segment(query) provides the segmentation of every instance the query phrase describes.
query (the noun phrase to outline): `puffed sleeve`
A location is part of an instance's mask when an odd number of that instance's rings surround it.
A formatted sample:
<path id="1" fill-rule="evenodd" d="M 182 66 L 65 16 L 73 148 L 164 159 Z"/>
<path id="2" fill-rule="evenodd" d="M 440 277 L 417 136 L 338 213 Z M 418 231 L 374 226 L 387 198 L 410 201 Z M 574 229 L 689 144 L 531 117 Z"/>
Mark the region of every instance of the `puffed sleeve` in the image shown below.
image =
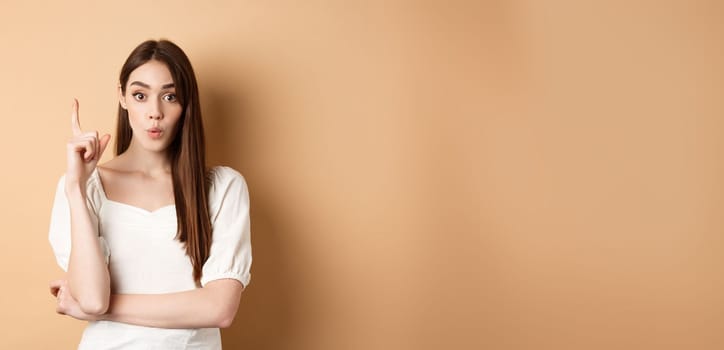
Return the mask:
<path id="1" fill-rule="evenodd" d="M 218 166 L 213 169 L 212 176 L 212 185 L 209 192 L 210 216 L 212 227 L 212 243 L 209 257 L 203 266 L 201 281 L 202 286 L 213 280 L 228 278 L 239 280 L 245 288 L 250 281 L 250 271 L 252 260 L 250 229 L 250 204 L 248 187 L 244 178 L 240 173 L 230 167 Z"/>
<path id="2" fill-rule="evenodd" d="M 49 232 L 49 241 L 56 258 L 58 265 L 67 272 L 71 248 L 71 234 L 70 230 L 71 226 L 70 210 L 67 198 L 65 192 L 65 175 L 63 175 L 58 182 L 51 214 Z M 93 225 L 98 228 L 97 205 L 97 194 L 92 183 L 89 180 L 86 201 Z M 110 252 L 105 240 L 99 236 L 99 243 L 108 263 Z"/>

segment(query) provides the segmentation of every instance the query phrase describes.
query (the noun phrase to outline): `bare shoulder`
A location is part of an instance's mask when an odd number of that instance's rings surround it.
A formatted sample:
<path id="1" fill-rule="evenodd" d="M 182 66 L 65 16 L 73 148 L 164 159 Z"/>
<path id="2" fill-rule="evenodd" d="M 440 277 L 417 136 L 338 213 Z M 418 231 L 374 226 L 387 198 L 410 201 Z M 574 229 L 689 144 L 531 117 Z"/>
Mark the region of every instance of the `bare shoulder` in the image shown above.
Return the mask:
<path id="1" fill-rule="evenodd" d="M 127 173 L 127 171 L 124 171 L 125 165 L 122 157 L 118 156 L 102 164 L 97 164 L 97 168 L 102 175 L 106 175 L 111 176 Z"/>
<path id="2" fill-rule="evenodd" d="M 97 165 L 97 171 L 102 183 L 104 183 L 105 187 L 114 187 L 113 185 L 119 181 L 127 181 L 130 179 L 129 175 L 132 175 L 125 168 L 124 163 L 122 159 L 117 157 L 111 160 L 106 162 L 102 164 Z"/>

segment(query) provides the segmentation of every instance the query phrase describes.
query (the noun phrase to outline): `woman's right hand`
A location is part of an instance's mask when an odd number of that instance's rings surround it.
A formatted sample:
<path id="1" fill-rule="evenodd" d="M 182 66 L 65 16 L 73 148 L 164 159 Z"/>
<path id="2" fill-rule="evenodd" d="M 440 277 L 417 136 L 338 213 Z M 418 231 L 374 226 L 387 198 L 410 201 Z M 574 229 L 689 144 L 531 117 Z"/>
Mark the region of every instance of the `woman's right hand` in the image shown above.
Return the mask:
<path id="1" fill-rule="evenodd" d="M 67 145 L 67 160 L 66 183 L 66 190 L 71 186 L 80 186 L 84 193 L 87 180 L 95 169 L 111 137 L 108 133 L 99 139 L 97 131 L 87 132 L 83 132 L 80 126 L 78 114 L 78 101 L 74 99 L 72 109 L 71 122 L 72 136 Z"/>
<path id="2" fill-rule="evenodd" d="M 51 281 L 49 286 L 51 294 L 56 297 L 57 301 L 56 306 L 56 312 L 59 314 L 70 316 L 76 319 L 86 321 L 94 321 L 99 319 L 99 316 L 90 315 L 83 312 L 77 300 L 75 300 L 70 292 L 67 280 L 64 279 Z"/>

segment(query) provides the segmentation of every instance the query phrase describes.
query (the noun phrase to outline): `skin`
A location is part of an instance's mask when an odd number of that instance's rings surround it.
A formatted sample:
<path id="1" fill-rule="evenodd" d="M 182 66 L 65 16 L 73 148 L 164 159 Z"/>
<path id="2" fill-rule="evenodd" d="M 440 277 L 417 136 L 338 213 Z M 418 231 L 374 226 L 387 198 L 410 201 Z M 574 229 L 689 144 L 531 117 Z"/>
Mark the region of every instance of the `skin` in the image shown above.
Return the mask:
<path id="1" fill-rule="evenodd" d="M 122 107 L 128 111 L 130 124 L 133 131 L 131 142 L 126 152 L 101 166 L 99 170 L 106 194 L 109 199 L 152 211 L 174 203 L 173 186 L 171 178 L 171 164 L 166 151 L 176 132 L 178 122 L 183 108 L 176 99 L 172 76 L 165 65 L 158 61 L 150 61 L 136 68 L 129 77 L 125 96 L 119 87 L 119 100 Z M 152 139 L 146 131 L 153 127 L 158 127 L 163 130 L 159 139 Z"/>
<path id="2" fill-rule="evenodd" d="M 97 238 L 97 218 L 90 213 L 86 205 L 86 183 L 111 138 L 108 134 L 99 139 L 97 131 L 91 132 L 82 132 L 78 117 L 78 101 L 74 100 L 71 118 L 71 126 L 72 136 L 67 145 L 67 167 L 65 183 L 65 190 L 69 205 L 71 220 L 71 251 L 66 278 L 68 288 L 74 292 L 63 294 L 78 301 L 78 306 L 84 313 L 93 314 L 101 314 L 107 312 L 110 292 L 110 277 L 103 253 Z"/>
<path id="3" fill-rule="evenodd" d="M 82 320 L 108 320 L 160 328 L 187 328 L 228 327 L 233 322 L 244 287 L 238 280 L 222 279 L 210 282 L 202 288 L 176 293 L 146 295 L 142 294 L 110 294 L 108 269 L 96 237 L 94 218 L 85 205 L 85 182 L 97 166 L 108 199 L 151 211 L 174 204 L 171 164 L 167 150 L 177 130 L 183 108 L 176 99 L 172 76 L 166 65 L 153 59 L 135 69 L 130 75 L 125 96 L 119 85 L 119 102 L 128 112 L 133 136 L 127 151 L 101 166 L 97 164 L 110 139 L 108 134 L 98 138 L 98 131 L 84 132 L 80 129 L 77 100 L 73 105 L 71 124 L 73 135 L 68 144 L 68 171 L 66 175 L 66 189 L 71 209 L 71 256 L 66 278 L 50 281 L 50 291 L 57 299 L 56 312 Z M 151 137 L 146 130 L 153 127 L 163 130 L 158 138 Z"/>

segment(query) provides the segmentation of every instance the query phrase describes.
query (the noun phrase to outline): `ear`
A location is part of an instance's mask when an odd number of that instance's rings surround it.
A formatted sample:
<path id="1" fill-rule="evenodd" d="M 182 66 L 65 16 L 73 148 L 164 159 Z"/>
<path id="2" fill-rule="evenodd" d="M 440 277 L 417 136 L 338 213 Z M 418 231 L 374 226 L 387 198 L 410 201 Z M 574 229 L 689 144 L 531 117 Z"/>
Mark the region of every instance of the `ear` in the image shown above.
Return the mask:
<path id="1" fill-rule="evenodd" d="M 121 106 L 123 109 L 127 109 L 125 98 L 120 83 L 118 86 L 119 100 L 119 102 Z"/>

